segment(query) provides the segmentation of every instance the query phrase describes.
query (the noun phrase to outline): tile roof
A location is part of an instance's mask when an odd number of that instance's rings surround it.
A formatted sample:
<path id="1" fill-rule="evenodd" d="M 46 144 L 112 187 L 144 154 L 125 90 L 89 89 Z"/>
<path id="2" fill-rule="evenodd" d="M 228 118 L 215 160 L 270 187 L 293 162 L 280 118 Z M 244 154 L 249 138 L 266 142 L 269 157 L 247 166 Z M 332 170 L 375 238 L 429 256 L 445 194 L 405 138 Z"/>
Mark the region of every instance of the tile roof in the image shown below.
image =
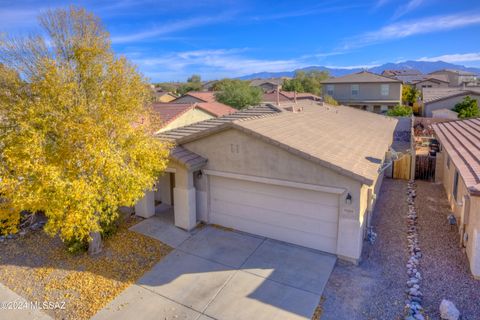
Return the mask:
<path id="1" fill-rule="evenodd" d="M 269 83 L 275 85 L 282 85 L 284 80 L 284 79 L 288 79 L 286 78 L 269 78 L 265 79 L 255 79 L 250 82 L 250 85 L 253 86 L 259 86 L 265 83 Z"/>
<path id="2" fill-rule="evenodd" d="M 160 115 L 160 119 L 163 125 L 165 125 L 173 121 L 183 114 L 192 109 L 195 105 L 190 103 L 186 104 L 178 103 L 153 103 L 152 107 L 154 112 L 158 113 Z"/>
<path id="3" fill-rule="evenodd" d="M 475 73 L 463 70 L 449 69 L 440 69 L 442 70 L 437 70 L 430 73 L 430 74 L 434 74 L 440 72 L 447 72 L 454 73 L 458 75 L 472 76 L 476 75 Z"/>
<path id="4" fill-rule="evenodd" d="M 214 92 L 206 91 L 192 91 L 185 94 L 196 98 L 201 100 L 205 102 L 215 102 L 216 100 L 214 94 Z"/>
<path id="5" fill-rule="evenodd" d="M 329 79 L 321 82 L 325 84 L 346 83 L 396 83 L 401 81 L 393 78 L 380 75 L 366 71 L 361 71 L 361 72 L 350 74 L 343 76 Z"/>
<path id="6" fill-rule="evenodd" d="M 217 118 L 201 121 L 193 124 L 163 132 L 157 134 L 158 138 L 174 141 L 178 144 L 183 143 L 188 140 L 193 140 L 196 138 L 207 134 L 218 129 L 223 125 L 227 124 L 239 119 L 261 117 L 283 112 L 272 105 L 261 105 L 237 111 L 237 112 Z"/>
<path id="7" fill-rule="evenodd" d="M 212 114 L 218 117 L 226 115 L 231 114 L 237 111 L 237 109 L 235 109 L 227 105 L 217 102 L 213 101 L 215 102 L 208 102 L 196 103 L 195 106 Z"/>
<path id="8" fill-rule="evenodd" d="M 177 146 L 172 149 L 170 153 L 170 157 L 174 160 L 182 164 L 191 170 L 197 169 L 203 166 L 208 160 L 195 153 L 180 146 Z"/>
<path id="9" fill-rule="evenodd" d="M 165 139 L 172 140 L 180 145 L 231 127 L 238 129 L 253 135 L 299 156 L 318 163 L 333 170 L 367 184 L 372 184 L 375 180 L 389 146 L 392 142 L 394 129 L 397 123 L 396 119 L 344 106 L 333 107 L 325 104 L 321 105 L 311 100 L 303 100 L 298 104 L 288 103 L 282 104 L 279 108 L 283 109 L 293 106 L 303 107 L 303 111 L 299 112 L 280 111 L 277 107 L 266 105 L 248 109 L 225 117 L 203 121 L 195 124 L 161 133 L 156 136 Z"/>
<path id="10" fill-rule="evenodd" d="M 393 140 L 393 132 L 398 121 L 396 119 L 344 106 L 333 107 L 326 104 L 322 106 L 312 101 L 305 101 L 298 105 L 304 107 L 302 112 L 283 112 L 276 116 L 241 120 L 233 122 L 233 127 L 240 129 L 262 138 L 301 157 L 311 160 L 340 173 L 349 176 L 366 184 L 372 184 L 377 177 L 387 151 Z"/>
<path id="11" fill-rule="evenodd" d="M 451 87 L 447 88 L 423 88 L 422 93 L 424 103 L 429 103 L 457 96 L 466 95 L 480 95 L 480 87 L 472 87 L 464 89 L 460 87 Z"/>
<path id="12" fill-rule="evenodd" d="M 439 140 L 451 159 L 472 195 L 480 196 L 480 118 L 474 118 L 476 119 L 458 120 L 432 124 Z"/>
<path id="13" fill-rule="evenodd" d="M 281 89 L 279 93 L 279 98 L 280 102 L 290 102 L 294 100 L 295 96 L 294 92 L 282 91 Z M 322 98 L 313 94 L 309 93 L 297 93 L 297 100 L 307 99 L 320 101 Z M 277 100 L 277 96 L 276 91 L 272 92 L 267 92 L 263 94 L 262 101 L 265 102 L 276 102 Z"/>
<path id="14" fill-rule="evenodd" d="M 152 105 L 154 111 L 158 113 L 160 117 L 162 124 L 165 125 L 173 121 L 188 111 L 197 108 L 209 113 L 213 116 L 218 117 L 226 115 L 231 114 L 237 111 L 237 110 L 226 105 L 216 102 L 190 103 L 176 103 L 172 102 L 166 103 L 161 103 L 157 102 Z"/>

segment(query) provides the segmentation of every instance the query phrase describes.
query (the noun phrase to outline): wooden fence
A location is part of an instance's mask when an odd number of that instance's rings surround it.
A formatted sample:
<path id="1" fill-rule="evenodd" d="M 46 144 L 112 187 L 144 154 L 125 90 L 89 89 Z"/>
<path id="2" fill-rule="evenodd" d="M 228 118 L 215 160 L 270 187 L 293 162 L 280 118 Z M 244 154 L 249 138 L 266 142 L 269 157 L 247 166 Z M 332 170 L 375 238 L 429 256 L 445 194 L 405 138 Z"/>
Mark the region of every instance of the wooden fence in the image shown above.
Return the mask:
<path id="1" fill-rule="evenodd" d="M 435 175 L 436 157 L 433 157 L 429 155 L 417 155 L 416 157 L 415 170 L 415 179 L 431 181 L 435 181 Z"/>
<path id="2" fill-rule="evenodd" d="M 401 179 L 408 180 L 410 179 L 411 171 L 411 155 L 409 154 L 405 154 L 399 159 L 394 161 L 393 164 L 393 178 L 396 179 Z"/>

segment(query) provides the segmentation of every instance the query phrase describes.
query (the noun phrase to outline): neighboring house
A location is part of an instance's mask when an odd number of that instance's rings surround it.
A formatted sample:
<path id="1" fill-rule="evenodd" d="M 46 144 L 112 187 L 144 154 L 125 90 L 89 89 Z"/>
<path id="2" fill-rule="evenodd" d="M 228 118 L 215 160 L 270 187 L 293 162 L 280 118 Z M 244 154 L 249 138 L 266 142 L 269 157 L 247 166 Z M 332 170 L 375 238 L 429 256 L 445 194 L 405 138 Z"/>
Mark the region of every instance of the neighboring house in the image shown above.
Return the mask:
<path id="1" fill-rule="evenodd" d="M 419 71 L 415 69 L 403 69 L 401 70 L 384 70 L 381 75 L 384 76 L 396 79 L 401 81 L 405 84 L 411 84 L 417 81 L 419 81 L 423 79 L 425 75 L 423 74 Z"/>
<path id="2" fill-rule="evenodd" d="M 323 94 L 331 96 L 342 105 L 347 105 L 353 107 L 378 113 L 384 112 L 392 108 L 397 105 L 401 104 L 402 90 L 402 82 L 399 80 L 365 71 L 360 72 L 326 80 L 322 82 L 323 86 Z"/>
<path id="3" fill-rule="evenodd" d="M 283 82 L 283 81 L 288 78 L 272 78 L 268 79 L 255 79 L 250 82 L 250 86 L 253 86 L 261 88 L 264 92 L 271 92 L 278 89 L 281 89 Z"/>
<path id="4" fill-rule="evenodd" d="M 441 119 L 449 119 L 451 120 L 458 119 L 458 113 L 453 111 L 449 109 L 443 108 L 445 109 L 441 109 L 433 110 L 432 113 L 432 118 Z"/>
<path id="5" fill-rule="evenodd" d="M 450 88 L 424 88 L 422 91 L 422 116 L 427 117 L 433 117 L 433 110 L 446 109 L 452 110 L 456 104 L 462 101 L 466 96 L 470 96 L 471 98 L 475 99 L 480 102 L 480 87 L 464 89 L 460 87 L 454 88 L 448 87 Z"/>
<path id="6" fill-rule="evenodd" d="M 180 103 L 159 103 L 153 104 L 153 110 L 159 115 L 161 123 L 161 128 L 155 131 L 157 133 L 185 126 L 193 123 L 226 115 L 236 112 L 237 110 L 223 104 L 215 102 L 204 102 L 202 103 L 188 103 L 184 104 Z"/>
<path id="7" fill-rule="evenodd" d="M 155 101 L 158 102 L 167 103 L 172 101 L 178 98 L 178 96 L 170 92 L 160 90 L 156 90 L 154 94 L 155 98 Z"/>
<path id="8" fill-rule="evenodd" d="M 176 103 L 193 103 L 210 102 L 214 102 L 216 101 L 214 93 L 215 92 L 191 91 L 176 99 L 171 102 Z"/>
<path id="9" fill-rule="evenodd" d="M 444 88 L 449 87 L 449 81 L 448 81 L 446 76 L 444 75 L 433 75 L 429 76 L 426 76 L 421 80 L 413 82 L 412 84 L 416 89 L 421 90 L 424 88 Z"/>
<path id="10" fill-rule="evenodd" d="M 474 119 L 451 121 L 433 124 L 434 131 L 441 145 L 441 152 L 437 153 L 436 168 L 436 181 L 443 183 L 453 214 L 455 215 L 460 234 L 459 239 L 461 246 L 466 249 L 466 253 L 470 264 L 470 269 L 475 278 L 480 279 L 480 134 L 480 118 Z"/>
<path id="11" fill-rule="evenodd" d="M 327 252 L 354 262 L 359 261 L 368 223 L 382 180 L 386 154 L 393 140 L 393 132 L 398 120 L 342 106 L 319 105 L 311 101 L 303 101 L 301 108 L 293 102 L 282 108 L 267 104 L 239 111 L 234 114 L 161 133 L 158 137 L 175 143 L 166 175 L 160 179 L 155 193 L 162 202 L 174 205 L 175 226 L 191 231 L 201 221 L 247 232 Z M 153 199 L 151 193 L 143 199 Z"/>
<path id="12" fill-rule="evenodd" d="M 213 91 L 213 88 L 218 81 L 219 80 L 212 80 L 210 81 L 204 82 L 202 85 L 202 90 L 205 91 Z"/>
<path id="13" fill-rule="evenodd" d="M 283 103 L 287 102 L 291 102 L 303 100 L 309 100 L 318 101 L 322 100 L 322 98 L 313 94 L 309 93 L 298 93 L 283 91 L 278 91 L 278 95 L 276 90 L 264 93 L 262 99 L 262 103 L 272 103 L 277 104 L 277 102 Z"/>
<path id="14" fill-rule="evenodd" d="M 450 87 L 458 87 L 463 85 L 464 84 L 472 83 L 476 83 L 477 79 L 477 78 L 476 74 L 471 72 L 459 70 L 449 69 L 443 69 L 441 70 L 435 71 L 430 73 L 430 75 L 442 75 L 447 77 L 449 84 Z"/>

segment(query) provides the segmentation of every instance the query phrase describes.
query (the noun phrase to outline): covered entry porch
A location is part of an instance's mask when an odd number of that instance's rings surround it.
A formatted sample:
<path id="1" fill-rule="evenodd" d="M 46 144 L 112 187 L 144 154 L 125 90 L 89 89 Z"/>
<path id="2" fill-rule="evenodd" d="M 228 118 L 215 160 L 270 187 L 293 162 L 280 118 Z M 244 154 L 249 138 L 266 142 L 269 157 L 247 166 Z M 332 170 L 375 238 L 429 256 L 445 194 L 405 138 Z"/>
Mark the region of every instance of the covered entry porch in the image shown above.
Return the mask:
<path id="1" fill-rule="evenodd" d="M 135 214 L 144 218 L 148 218 L 152 217 L 156 214 L 166 221 L 171 221 L 177 227 L 187 231 L 194 229 L 197 225 L 199 218 L 206 209 L 206 179 L 203 175 L 201 169 L 208 160 L 196 154 L 181 147 L 176 147 L 172 151 L 170 156 L 171 160 L 168 167 L 163 175 L 159 177 L 153 189 L 146 192 L 144 197 L 138 201 L 135 207 Z"/>

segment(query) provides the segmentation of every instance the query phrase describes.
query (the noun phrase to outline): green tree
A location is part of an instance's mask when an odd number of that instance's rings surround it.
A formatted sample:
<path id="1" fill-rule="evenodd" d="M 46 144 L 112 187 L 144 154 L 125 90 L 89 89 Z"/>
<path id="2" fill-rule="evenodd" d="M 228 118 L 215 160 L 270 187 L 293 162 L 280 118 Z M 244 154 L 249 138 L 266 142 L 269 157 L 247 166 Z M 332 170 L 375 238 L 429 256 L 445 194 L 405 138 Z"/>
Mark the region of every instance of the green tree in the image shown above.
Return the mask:
<path id="1" fill-rule="evenodd" d="M 323 98 L 325 103 L 335 106 L 338 106 L 339 104 L 333 97 L 329 95 L 325 95 Z"/>
<path id="2" fill-rule="evenodd" d="M 233 107 L 237 109 L 242 109 L 249 106 L 256 105 L 260 103 L 262 98 L 262 90 L 259 88 L 250 86 L 248 82 L 243 81 L 234 79 L 224 79 L 218 87 L 219 91 L 215 93 L 216 100 L 220 102 L 228 105 Z"/>
<path id="3" fill-rule="evenodd" d="M 202 88 L 202 84 L 200 75 L 195 75 L 195 74 L 188 78 L 186 83 L 182 85 L 177 89 L 178 93 L 182 95 L 187 93 L 191 91 L 200 91 Z"/>
<path id="4" fill-rule="evenodd" d="M 412 107 L 403 105 L 398 105 L 394 107 L 394 108 L 387 111 L 387 115 L 390 116 L 396 116 L 400 117 L 407 116 L 411 116 L 413 113 Z"/>
<path id="5" fill-rule="evenodd" d="M 296 71 L 294 79 L 285 79 L 282 86 L 282 90 L 287 91 L 306 92 L 311 93 L 317 95 L 321 95 L 322 91 L 322 86 L 321 82 L 329 78 L 328 72 L 322 71 L 318 71 L 314 70 L 309 72 L 301 71 Z"/>
<path id="6" fill-rule="evenodd" d="M 413 86 L 409 85 L 403 85 L 402 88 L 402 100 L 403 104 L 410 106 L 411 106 L 415 105 L 413 104 L 418 101 L 420 95 L 420 91 Z"/>
<path id="7" fill-rule="evenodd" d="M 7 233 L 16 232 L 8 221 L 18 222 L 21 210 L 34 213 L 42 212 L 49 218 L 44 230 L 51 235 L 58 235 L 67 243 L 90 243 L 89 250 L 93 253 L 100 251 L 100 233 L 117 218 L 119 206 L 131 206 L 149 190 L 166 167 L 168 159 L 168 145 L 152 136 L 147 119 L 150 115 L 148 104 L 149 91 L 147 82 L 125 58 L 114 56 L 108 35 L 98 18 L 82 9 L 73 7 L 46 12 L 39 20 L 44 32 L 40 35 L 17 39 L 3 39 L 0 44 L 0 61 L 8 70 L 0 88 L 0 192 L 2 199 L 0 206 L 0 232 Z"/>
<path id="8" fill-rule="evenodd" d="M 480 110 L 478 106 L 478 102 L 476 99 L 472 99 L 470 96 L 466 96 L 462 101 L 456 104 L 453 110 L 454 111 L 458 113 L 458 117 L 460 118 L 464 118 L 479 117 L 480 115 Z"/>

